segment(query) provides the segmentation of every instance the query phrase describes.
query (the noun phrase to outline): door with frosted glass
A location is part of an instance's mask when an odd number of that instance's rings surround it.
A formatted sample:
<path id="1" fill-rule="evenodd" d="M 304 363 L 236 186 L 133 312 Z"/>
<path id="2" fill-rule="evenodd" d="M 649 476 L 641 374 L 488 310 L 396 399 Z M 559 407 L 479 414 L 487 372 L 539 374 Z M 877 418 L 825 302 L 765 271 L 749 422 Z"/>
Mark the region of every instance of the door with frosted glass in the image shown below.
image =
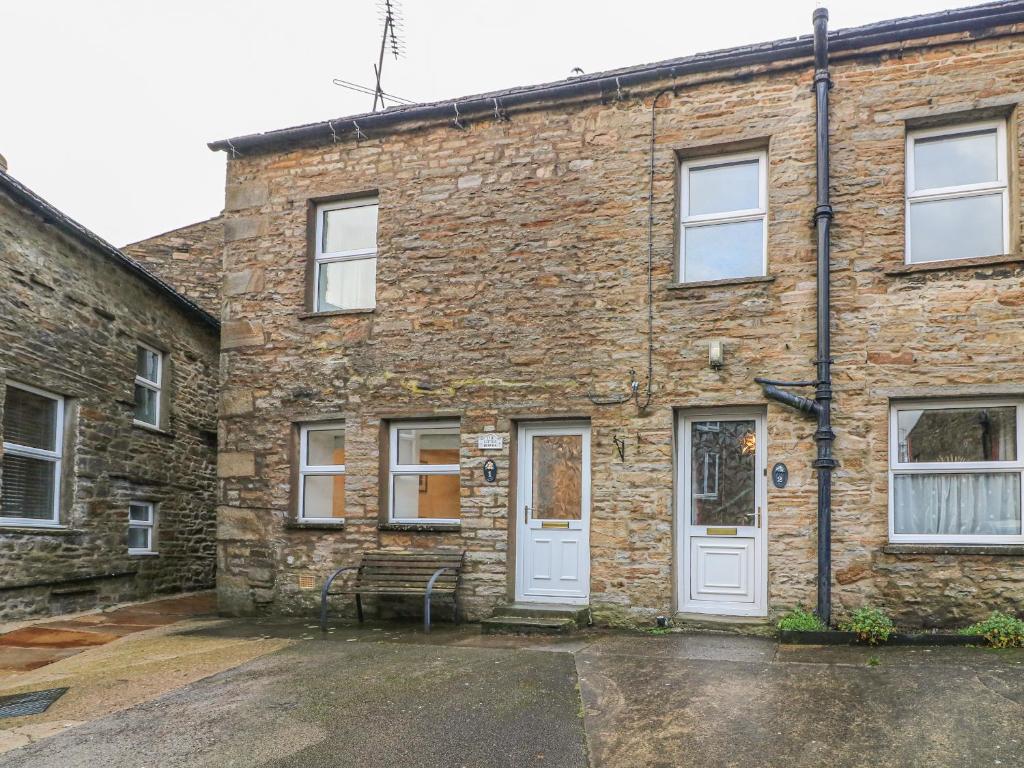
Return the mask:
<path id="1" fill-rule="evenodd" d="M 765 484 L 764 429 L 761 412 L 716 412 L 683 417 L 680 422 L 679 487 L 682 539 L 679 544 L 680 606 L 683 611 L 714 614 L 759 616 L 766 614 Z"/>
<path id="2" fill-rule="evenodd" d="M 585 603 L 589 597 L 589 572 L 590 464 L 589 427 L 584 424 L 524 425 L 519 434 L 517 557 L 516 599 L 527 601 Z"/>

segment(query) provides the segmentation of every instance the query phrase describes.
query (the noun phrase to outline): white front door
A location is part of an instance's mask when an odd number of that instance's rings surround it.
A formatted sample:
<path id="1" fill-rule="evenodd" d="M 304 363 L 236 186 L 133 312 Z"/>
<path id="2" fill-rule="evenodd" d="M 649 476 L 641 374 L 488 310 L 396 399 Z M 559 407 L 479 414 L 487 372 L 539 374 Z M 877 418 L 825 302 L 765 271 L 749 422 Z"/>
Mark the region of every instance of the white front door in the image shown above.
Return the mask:
<path id="1" fill-rule="evenodd" d="M 767 616 L 766 484 L 765 433 L 763 410 L 722 410 L 680 416 L 677 490 L 680 495 L 677 551 L 680 611 L 735 616 Z"/>
<path id="2" fill-rule="evenodd" d="M 553 602 L 586 604 L 589 599 L 590 552 L 589 547 L 590 493 L 590 429 L 587 424 L 575 423 L 524 424 L 520 429 L 518 447 L 518 498 L 516 564 L 516 600 L 534 602 Z"/>

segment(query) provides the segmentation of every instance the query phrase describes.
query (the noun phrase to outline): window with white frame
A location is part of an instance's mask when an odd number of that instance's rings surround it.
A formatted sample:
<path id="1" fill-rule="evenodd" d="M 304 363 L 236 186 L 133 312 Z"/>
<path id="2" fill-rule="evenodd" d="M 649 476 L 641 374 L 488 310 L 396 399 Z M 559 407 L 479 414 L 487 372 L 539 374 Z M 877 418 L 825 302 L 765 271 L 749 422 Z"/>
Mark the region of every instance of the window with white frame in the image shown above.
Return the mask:
<path id="1" fill-rule="evenodd" d="M 134 390 L 134 421 L 139 424 L 155 427 L 160 427 L 161 396 L 163 373 L 163 353 L 145 344 L 137 343 L 136 352 L 136 370 Z"/>
<path id="2" fill-rule="evenodd" d="M 1024 401 L 1016 400 L 895 402 L 891 407 L 890 440 L 890 539 L 895 542 L 941 543 L 959 544 L 1022 543 L 1022 473 L 1024 469 L 1021 440 L 1024 429 Z"/>
<path id="3" fill-rule="evenodd" d="M 300 426 L 300 454 L 298 516 L 300 520 L 336 523 L 344 522 L 345 512 L 345 432 L 343 424 L 335 422 Z"/>
<path id="4" fill-rule="evenodd" d="M 1009 231 L 1009 205 L 1006 124 L 1003 119 L 907 133 L 906 204 L 906 263 L 913 263 L 999 255 L 1008 253 Z"/>
<path id="5" fill-rule="evenodd" d="M 694 282 L 735 278 L 765 276 L 767 267 L 767 209 L 766 152 L 749 152 L 718 157 L 689 160 L 682 163 L 680 177 L 681 190 L 680 206 L 679 281 Z"/>
<path id="6" fill-rule="evenodd" d="M 395 422 L 390 425 L 389 519 L 393 522 L 455 524 L 460 521 L 460 431 L 458 422 L 427 421 L 423 422 Z"/>
<path id="7" fill-rule="evenodd" d="M 318 205 L 316 209 L 314 283 L 314 309 L 319 312 L 353 309 L 370 309 L 374 307 L 376 278 L 378 202 L 375 197 L 331 202 Z"/>
<path id="8" fill-rule="evenodd" d="M 156 521 L 156 506 L 153 502 L 137 501 L 131 501 L 129 507 L 128 544 L 129 554 L 148 554 L 154 552 L 154 533 Z"/>
<path id="9" fill-rule="evenodd" d="M 64 399 L 59 396 L 24 385 L 10 383 L 6 386 L 3 414 L 3 453 L 0 480 L 0 524 L 51 526 L 59 524 L 60 491 L 63 442 Z"/>

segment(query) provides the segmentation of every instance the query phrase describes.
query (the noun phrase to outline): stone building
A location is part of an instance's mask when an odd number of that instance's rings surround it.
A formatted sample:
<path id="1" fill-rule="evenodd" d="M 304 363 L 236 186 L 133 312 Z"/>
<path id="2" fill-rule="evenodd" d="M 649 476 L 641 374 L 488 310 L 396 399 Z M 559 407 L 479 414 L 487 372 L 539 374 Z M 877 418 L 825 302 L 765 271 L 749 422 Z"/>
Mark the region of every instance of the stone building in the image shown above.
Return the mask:
<path id="1" fill-rule="evenodd" d="M 514 600 L 589 604 L 598 621 L 647 620 L 658 614 L 762 621 L 799 603 L 815 605 L 817 490 L 813 420 L 764 396 L 754 377 L 813 380 L 816 349 L 816 112 L 810 35 L 452 101 L 407 107 L 216 142 L 228 159 L 222 367 L 218 590 L 226 612 L 310 612 L 326 574 L 375 548 L 466 550 L 461 596 L 472 617 Z M 947 625 L 1019 606 L 1024 598 L 1021 474 L 1024 469 L 1024 256 L 1021 249 L 1021 103 L 1024 99 L 1024 3 L 1009 1 L 830 33 L 833 414 L 832 593 L 837 616 L 863 605 L 881 606 L 905 624 Z"/>
<path id="2" fill-rule="evenodd" d="M 158 593 L 208 588 L 214 582 L 216 419 L 219 321 L 133 260 L 60 212 L 0 169 L 0 458 L 0 621 L 90 608 Z"/>
<path id="3" fill-rule="evenodd" d="M 164 233 L 124 246 L 121 250 L 130 258 L 136 261 L 212 315 L 219 317 L 222 285 L 223 220 L 218 216 Z"/>

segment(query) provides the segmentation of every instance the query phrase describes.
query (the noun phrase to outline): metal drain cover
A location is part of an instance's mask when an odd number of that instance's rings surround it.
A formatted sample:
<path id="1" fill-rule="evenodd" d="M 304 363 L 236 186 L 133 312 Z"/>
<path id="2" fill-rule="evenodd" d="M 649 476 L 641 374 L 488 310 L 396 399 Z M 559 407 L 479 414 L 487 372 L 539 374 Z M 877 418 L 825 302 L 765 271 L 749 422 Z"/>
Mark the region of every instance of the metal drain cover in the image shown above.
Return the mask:
<path id="1" fill-rule="evenodd" d="M 0 697 L 0 718 L 18 717 L 43 713 L 69 689 L 64 687 Z"/>

